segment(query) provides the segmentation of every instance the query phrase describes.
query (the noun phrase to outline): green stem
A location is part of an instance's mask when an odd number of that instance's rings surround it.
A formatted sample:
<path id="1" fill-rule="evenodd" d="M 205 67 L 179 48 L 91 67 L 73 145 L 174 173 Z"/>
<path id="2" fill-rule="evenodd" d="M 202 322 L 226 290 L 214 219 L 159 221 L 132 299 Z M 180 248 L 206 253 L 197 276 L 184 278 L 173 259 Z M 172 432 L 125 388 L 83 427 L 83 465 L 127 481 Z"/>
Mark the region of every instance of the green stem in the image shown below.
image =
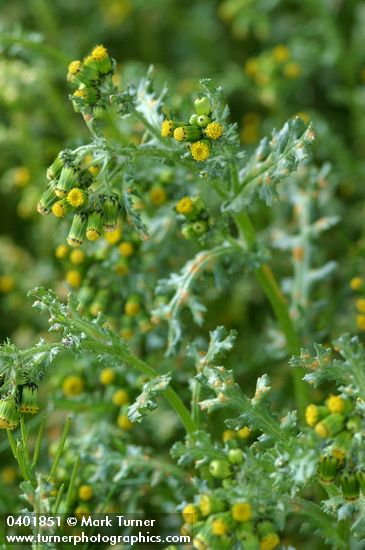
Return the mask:
<path id="1" fill-rule="evenodd" d="M 84 342 L 83 345 L 89 349 L 98 353 L 103 353 L 117 357 L 122 361 L 132 366 L 147 376 L 152 379 L 158 376 L 158 373 L 151 367 L 143 361 L 126 350 L 100 342 L 92 341 Z M 164 392 L 165 398 L 176 412 L 188 434 L 192 437 L 197 428 L 195 423 L 190 415 L 188 410 L 180 398 L 172 388 L 168 387 Z"/>
<path id="2" fill-rule="evenodd" d="M 286 300 L 280 289 L 270 268 L 266 263 L 255 270 L 255 274 L 262 288 L 270 303 L 287 341 L 287 346 L 289 354 L 296 355 L 300 352 L 300 341 L 289 313 Z M 303 418 L 305 408 L 308 402 L 308 389 L 302 379 L 303 373 L 301 369 L 292 369 L 293 384 L 296 403 L 300 414 Z M 249 217 L 246 212 L 242 212 L 233 216 L 235 222 L 237 227 L 249 246 L 253 246 L 256 242 L 256 235 L 255 230 Z"/>

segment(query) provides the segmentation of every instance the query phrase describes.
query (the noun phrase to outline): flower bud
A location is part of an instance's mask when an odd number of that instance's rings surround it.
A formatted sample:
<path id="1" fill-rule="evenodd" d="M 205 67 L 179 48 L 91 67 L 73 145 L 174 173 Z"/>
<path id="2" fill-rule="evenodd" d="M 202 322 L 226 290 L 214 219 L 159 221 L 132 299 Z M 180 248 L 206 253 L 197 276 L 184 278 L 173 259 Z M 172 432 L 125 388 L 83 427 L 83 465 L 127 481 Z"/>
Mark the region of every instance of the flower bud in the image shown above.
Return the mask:
<path id="1" fill-rule="evenodd" d="M 228 459 L 231 464 L 240 464 L 242 463 L 244 459 L 244 455 L 242 450 L 240 449 L 230 449 L 228 453 Z"/>
<path id="2" fill-rule="evenodd" d="M 198 115 L 195 113 L 191 115 L 189 119 L 189 124 L 192 125 L 197 125 Z"/>
<path id="3" fill-rule="evenodd" d="M 67 239 L 67 241 L 70 246 L 77 247 L 82 245 L 85 231 L 87 216 L 85 213 L 76 213 L 73 218 L 71 226 Z"/>
<path id="4" fill-rule="evenodd" d="M 20 413 L 26 413 L 35 414 L 39 412 L 39 406 L 37 397 L 38 393 L 38 389 L 37 385 L 33 384 L 27 384 L 23 386 L 22 385 L 21 398 L 19 409 Z"/>
<path id="5" fill-rule="evenodd" d="M 361 430 L 362 428 L 362 419 L 358 416 L 353 416 L 347 421 L 346 425 L 346 429 L 353 433 L 354 433 Z"/>
<path id="6" fill-rule="evenodd" d="M 199 127 L 204 128 L 206 128 L 211 121 L 210 117 L 206 115 L 200 115 L 197 117 L 197 121 L 196 123 Z"/>
<path id="7" fill-rule="evenodd" d="M 340 477 L 340 482 L 342 490 L 343 495 L 345 500 L 351 502 L 356 501 L 359 497 L 360 489 L 360 485 L 357 477 L 355 473 L 351 472 L 344 472 Z"/>
<path id="8" fill-rule="evenodd" d="M 64 165 L 64 158 L 68 154 L 67 150 L 65 151 L 61 151 L 56 158 L 52 164 L 48 167 L 47 172 L 47 179 L 52 180 L 56 180 L 59 176 Z"/>
<path id="9" fill-rule="evenodd" d="M 195 235 L 200 236 L 206 233 L 208 229 L 208 223 L 202 220 L 200 220 L 195 222 L 192 225 L 193 230 L 195 234 Z"/>
<path id="10" fill-rule="evenodd" d="M 86 232 L 86 236 L 88 240 L 93 241 L 99 239 L 102 233 L 103 227 L 103 219 L 101 210 L 97 209 L 88 214 Z"/>
<path id="11" fill-rule="evenodd" d="M 103 228 L 105 232 L 112 232 L 116 230 L 118 223 L 119 199 L 116 194 L 111 194 L 102 197 L 101 203 L 103 212 Z"/>
<path id="12" fill-rule="evenodd" d="M 106 48 L 102 45 L 97 45 L 92 51 L 90 56 L 87 56 L 84 61 L 85 65 L 95 67 L 99 74 L 103 76 L 108 74 L 112 72 L 113 64 L 112 66 L 112 61 L 110 57 Z"/>
<path id="13" fill-rule="evenodd" d="M 322 438 L 332 437 L 341 431 L 344 427 L 344 416 L 340 414 L 335 413 L 331 414 L 315 425 L 315 429 L 316 433 Z"/>
<path id="14" fill-rule="evenodd" d="M 230 466 L 228 462 L 224 460 L 217 459 L 212 461 L 211 460 L 209 467 L 210 474 L 215 478 L 219 479 L 223 479 L 229 477 L 231 474 L 231 470 Z"/>
<path id="15" fill-rule="evenodd" d="M 318 476 L 321 481 L 325 484 L 329 484 L 333 482 L 336 476 L 339 469 L 339 461 L 335 457 L 331 456 L 323 456 L 320 458 L 320 462 L 318 470 Z"/>
<path id="16" fill-rule="evenodd" d="M 73 187 L 77 187 L 78 172 L 74 166 L 70 164 L 63 166 L 61 171 L 60 176 L 55 189 L 55 194 L 60 198 L 64 198 Z"/>
<path id="17" fill-rule="evenodd" d="M 0 429 L 7 429 L 11 430 L 15 429 L 19 421 L 20 416 L 14 397 L 11 396 L 7 396 L 0 399 Z"/>
<path id="18" fill-rule="evenodd" d="M 186 125 L 182 126 L 176 127 L 173 133 L 173 136 L 176 141 L 181 142 L 181 141 L 194 142 L 200 140 L 202 136 L 202 132 L 199 126 L 191 125 Z"/>
<path id="19" fill-rule="evenodd" d="M 197 98 L 194 102 L 194 106 L 197 114 L 200 115 L 208 115 L 208 117 L 211 113 L 211 105 L 209 99 L 206 97 L 202 96 Z"/>
<path id="20" fill-rule="evenodd" d="M 311 404 L 307 406 L 305 413 L 305 419 L 308 426 L 312 427 L 316 425 L 319 421 L 320 420 L 329 415 L 329 410 L 324 406 L 318 406 L 314 404 Z"/>
<path id="21" fill-rule="evenodd" d="M 37 210 L 40 214 L 45 215 L 49 214 L 51 210 L 52 206 L 56 201 L 57 197 L 55 194 L 56 182 L 50 182 L 46 189 L 43 193 L 37 206 Z"/>
<path id="22" fill-rule="evenodd" d="M 203 516 L 208 516 L 214 513 L 222 511 L 225 509 L 225 502 L 220 499 L 212 495 L 208 494 L 201 494 L 199 502 L 199 508 Z"/>

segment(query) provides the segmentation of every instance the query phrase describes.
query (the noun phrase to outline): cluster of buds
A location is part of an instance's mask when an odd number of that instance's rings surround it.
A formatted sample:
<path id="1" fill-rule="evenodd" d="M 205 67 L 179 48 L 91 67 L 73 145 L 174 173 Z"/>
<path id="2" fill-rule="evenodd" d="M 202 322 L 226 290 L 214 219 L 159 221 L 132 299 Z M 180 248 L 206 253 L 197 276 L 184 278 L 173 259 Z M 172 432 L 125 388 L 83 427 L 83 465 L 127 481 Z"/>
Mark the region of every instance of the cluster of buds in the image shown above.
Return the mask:
<path id="1" fill-rule="evenodd" d="M 204 202 L 200 196 L 191 197 L 186 195 L 185 197 L 181 198 L 176 205 L 175 209 L 178 214 L 182 216 L 185 221 L 184 225 L 182 227 L 182 234 L 187 239 L 191 239 L 200 237 L 209 231 L 209 221 L 208 214 Z"/>
<path id="2" fill-rule="evenodd" d="M 182 534 L 188 534 L 193 537 L 193 547 L 199 550 L 206 550 L 214 548 L 231 548 L 240 545 L 251 550 L 273 550 L 279 546 L 280 540 L 274 521 L 267 509 L 252 503 L 250 497 L 239 496 L 229 489 L 235 489 L 236 483 L 235 479 L 245 459 L 245 453 L 240 447 L 241 443 L 245 444 L 252 436 L 252 432 L 247 426 L 239 430 L 226 430 L 223 434 L 224 447 L 226 458 L 215 458 L 209 464 L 200 466 L 200 475 L 209 489 L 196 497 L 195 502 L 186 504 L 182 511 L 184 523 L 181 530 Z"/>
<path id="3" fill-rule="evenodd" d="M 116 193 L 97 193 L 93 192 L 94 177 L 98 174 L 98 168 L 88 154 L 80 161 L 69 149 L 60 153 L 47 171 L 47 176 L 49 183 L 38 204 L 37 208 L 39 213 L 46 215 L 52 212 L 55 217 L 62 218 L 69 214 L 73 214 L 73 218 L 67 241 L 70 246 L 77 247 L 82 245 L 84 236 L 91 241 L 99 239 L 103 232 L 112 232 L 117 228 L 120 199 Z"/>
<path id="4" fill-rule="evenodd" d="M 212 143 L 220 138 L 223 134 L 223 127 L 218 121 L 214 120 L 211 104 L 207 97 L 199 97 L 194 101 L 195 112 L 190 116 L 189 123 L 167 119 L 162 122 L 161 129 L 161 136 L 165 138 L 172 137 L 179 142 L 185 142 L 190 149 L 191 155 L 195 161 L 205 161 L 210 157 Z"/>
<path id="5" fill-rule="evenodd" d="M 217 548 L 230 549 L 239 545 L 248 550 L 273 550 L 279 546 L 280 539 L 273 521 L 261 513 L 258 509 L 254 509 L 248 501 L 237 499 L 228 503 L 223 490 L 218 490 L 198 495 L 196 504 L 186 504 L 182 512 L 184 523 L 181 529 L 182 534 L 187 534 L 193 537 L 193 547 L 198 550 L 207 550 Z"/>
<path id="6" fill-rule="evenodd" d="M 356 324 L 359 330 L 365 331 L 365 286 L 363 278 L 358 276 L 351 279 L 350 284 L 351 289 L 356 292 L 360 294 L 355 303 L 356 311 L 357 312 L 356 319 Z"/>
<path id="7" fill-rule="evenodd" d="M 326 485 L 338 482 L 344 499 L 349 502 L 354 502 L 359 498 L 360 490 L 365 494 L 365 472 L 362 466 L 356 463 L 357 452 L 353 450 L 357 443 L 359 432 L 363 432 L 363 418 L 356 409 L 355 405 L 350 398 L 332 394 L 323 405 L 309 404 L 306 410 L 306 424 L 313 428 L 318 436 L 325 441 L 323 454 L 320 458 L 318 469 L 318 476 L 321 482 Z"/>
<path id="8" fill-rule="evenodd" d="M 12 430 L 16 428 L 19 422 L 21 414 L 36 414 L 39 410 L 39 406 L 37 397 L 38 393 L 38 385 L 31 383 L 17 385 L 15 392 L 3 395 L 0 400 L 0 429 L 7 429 Z"/>
<path id="9" fill-rule="evenodd" d="M 72 61 L 69 66 L 67 80 L 79 86 L 72 96 L 73 105 L 76 112 L 87 107 L 92 109 L 93 116 L 98 117 L 102 115 L 107 105 L 108 98 L 113 89 L 112 78 L 115 62 L 109 55 L 107 50 L 103 45 L 98 45 L 82 61 L 78 60 Z"/>

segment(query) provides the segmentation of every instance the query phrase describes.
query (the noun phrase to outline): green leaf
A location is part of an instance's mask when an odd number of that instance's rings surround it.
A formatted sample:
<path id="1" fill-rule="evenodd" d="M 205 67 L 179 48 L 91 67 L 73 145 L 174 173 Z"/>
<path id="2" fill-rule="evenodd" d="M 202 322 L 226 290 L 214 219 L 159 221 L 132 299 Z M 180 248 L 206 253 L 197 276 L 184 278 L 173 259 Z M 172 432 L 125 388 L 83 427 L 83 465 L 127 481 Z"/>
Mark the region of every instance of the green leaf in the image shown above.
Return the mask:
<path id="1" fill-rule="evenodd" d="M 170 374 L 165 374 L 155 378 L 152 380 L 144 384 L 141 394 L 137 398 L 135 402 L 128 408 L 128 418 L 133 422 L 140 422 L 144 416 L 146 416 L 150 410 L 151 411 L 157 408 L 156 398 L 164 392 L 168 386 L 171 380 Z"/>

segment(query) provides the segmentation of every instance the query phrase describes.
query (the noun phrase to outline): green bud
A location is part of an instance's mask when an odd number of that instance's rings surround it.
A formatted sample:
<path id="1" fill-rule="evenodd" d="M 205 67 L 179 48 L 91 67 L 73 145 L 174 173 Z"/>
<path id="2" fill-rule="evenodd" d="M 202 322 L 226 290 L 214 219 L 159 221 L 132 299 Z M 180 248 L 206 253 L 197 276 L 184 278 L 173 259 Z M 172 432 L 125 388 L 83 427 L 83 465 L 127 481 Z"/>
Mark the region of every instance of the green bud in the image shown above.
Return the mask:
<path id="1" fill-rule="evenodd" d="M 67 151 L 61 151 L 56 158 L 52 164 L 48 167 L 47 172 L 47 179 L 52 180 L 56 180 L 59 176 L 64 165 L 64 157 L 67 156 Z"/>
<path id="2" fill-rule="evenodd" d="M 210 462 L 209 469 L 210 472 L 213 477 L 219 479 L 223 479 L 228 477 L 231 475 L 231 471 L 229 463 L 227 461 L 218 459 Z"/>
<path id="3" fill-rule="evenodd" d="M 356 501 L 359 497 L 360 489 L 360 485 L 357 477 L 355 473 L 345 472 L 340 477 L 340 482 L 342 490 L 343 495 L 346 501 L 350 501 L 351 502 Z"/>
<path id="4" fill-rule="evenodd" d="M 60 198 L 65 197 L 72 187 L 77 187 L 78 173 L 76 169 L 73 165 L 69 164 L 64 166 L 61 171 L 60 176 L 55 189 L 55 194 Z"/>
<path id="5" fill-rule="evenodd" d="M 112 72 L 113 67 L 112 60 L 109 55 L 107 51 L 102 45 L 96 47 L 92 50 L 91 54 L 84 59 L 84 64 L 87 66 L 92 67 L 96 69 L 100 75 L 104 76 Z"/>
<path id="6" fill-rule="evenodd" d="M 208 224 L 204 221 L 202 220 L 201 220 L 194 222 L 192 225 L 194 232 L 197 236 L 200 236 L 207 232 L 208 228 Z"/>
<path id="7" fill-rule="evenodd" d="M 214 513 L 220 512 L 224 510 L 226 506 L 224 501 L 210 494 L 201 494 L 199 501 L 199 508 L 203 516 L 208 516 Z"/>
<path id="8" fill-rule="evenodd" d="M 76 213 L 73 218 L 71 226 L 67 239 L 67 241 L 70 246 L 77 247 L 82 245 L 86 226 L 87 216 L 85 213 Z"/>
<path id="9" fill-rule="evenodd" d="M 345 418 L 342 414 L 334 413 L 326 417 L 318 423 L 316 424 L 315 429 L 316 433 L 322 438 L 333 437 L 338 433 L 343 430 Z"/>
<path id="10" fill-rule="evenodd" d="M 182 126 L 176 127 L 173 133 L 173 136 L 176 141 L 180 142 L 184 141 L 188 142 L 192 142 L 199 141 L 202 137 L 202 132 L 200 127 L 195 125 L 186 125 Z"/>
<path id="11" fill-rule="evenodd" d="M 119 202 L 119 197 L 115 194 L 111 194 L 102 197 L 101 202 L 103 213 L 103 228 L 105 232 L 113 232 L 117 227 L 118 222 Z"/>
<path id="12" fill-rule="evenodd" d="M 335 457 L 331 456 L 323 456 L 320 458 L 320 462 L 318 470 L 318 476 L 321 481 L 325 484 L 329 484 L 333 482 L 336 476 L 339 469 L 339 461 Z"/>
<path id="13" fill-rule="evenodd" d="M 189 223 L 191 224 L 186 224 L 182 227 L 181 232 L 184 237 L 189 240 L 190 240 L 196 237 L 196 234 L 193 227 L 193 224 Z"/>
<path id="14" fill-rule="evenodd" d="M 56 182 L 51 181 L 43 193 L 37 206 L 37 210 L 40 214 L 45 215 L 49 214 L 53 205 L 57 201 L 57 197 L 55 194 Z"/>
<path id="15" fill-rule="evenodd" d="M 103 219 L 101 210 L 98 209 L 93 211 L 88 215 L 86 233 L 86 238 L 91 241 L 94 241 L 100 238 L 103 228 Z"/>
<path id="16" fill-rule="evenodd" d="M 197 125 L 198 115 L 195 113 L 191 115 L 189 119 L 189 124 L 192 125 Z"/>
<path id="17" fill-rule="evenodd" d="M 17 405 L 13 396 L 8 396 L 0 399 L 0 429 L 7 429 L 11 430 L 15 429 L 19 421 L 20 417 L 19 411 Z"/>
<path id="18" fill-rule="evenodd" d="M 205 115 L 199 115 L 197 119 L 197 125 L 202 128 L 206 128 L 211 121 L 211 119 L 209 116 Z"/>
<path id="19" fill-rule="evenodd" d="M 19 410 L 20 413 L 26 413 L 35 414 L 39 412 L 39 406 L 37 396 L 38 398 L 38 386 L 35 384 L 26 384 L 21 387 L 21 396 Z"/>
<path id="20" fill-rule="evenodd" d="M 87 86 L 91 86 L 99 80 L 100 76 L 97 70 L 93 67 L 84 63 L 81 63 L 78 68 L 77 72 L 72 75 L 71 81 L 78 82 Z"/>
<path id="21" fill-rule="evenodd" d="M 230 449 L 228 453 L 228 459 L 231 464 L 240 464 L 243 462 L 244 458 L 244 454 L 242 450 L 240 449 Z"/>
<path id="22" fill-rule="evenodd" d="M 210 115 L 211 111 L 211 105 L 209 99 L 206 97 L 202 96 L 197 98 L 194 102 L 194 106 L 197 114 L 200 115 Z"/>
<path id="23" fill-rule="evenodd" d="M 341 462 L 345 457 L 351 449 L 352 440 L 352 436 L 348 431 L 344 431 L 337 435 L 334 441 L 333 446 L 332 454 Z"/>

